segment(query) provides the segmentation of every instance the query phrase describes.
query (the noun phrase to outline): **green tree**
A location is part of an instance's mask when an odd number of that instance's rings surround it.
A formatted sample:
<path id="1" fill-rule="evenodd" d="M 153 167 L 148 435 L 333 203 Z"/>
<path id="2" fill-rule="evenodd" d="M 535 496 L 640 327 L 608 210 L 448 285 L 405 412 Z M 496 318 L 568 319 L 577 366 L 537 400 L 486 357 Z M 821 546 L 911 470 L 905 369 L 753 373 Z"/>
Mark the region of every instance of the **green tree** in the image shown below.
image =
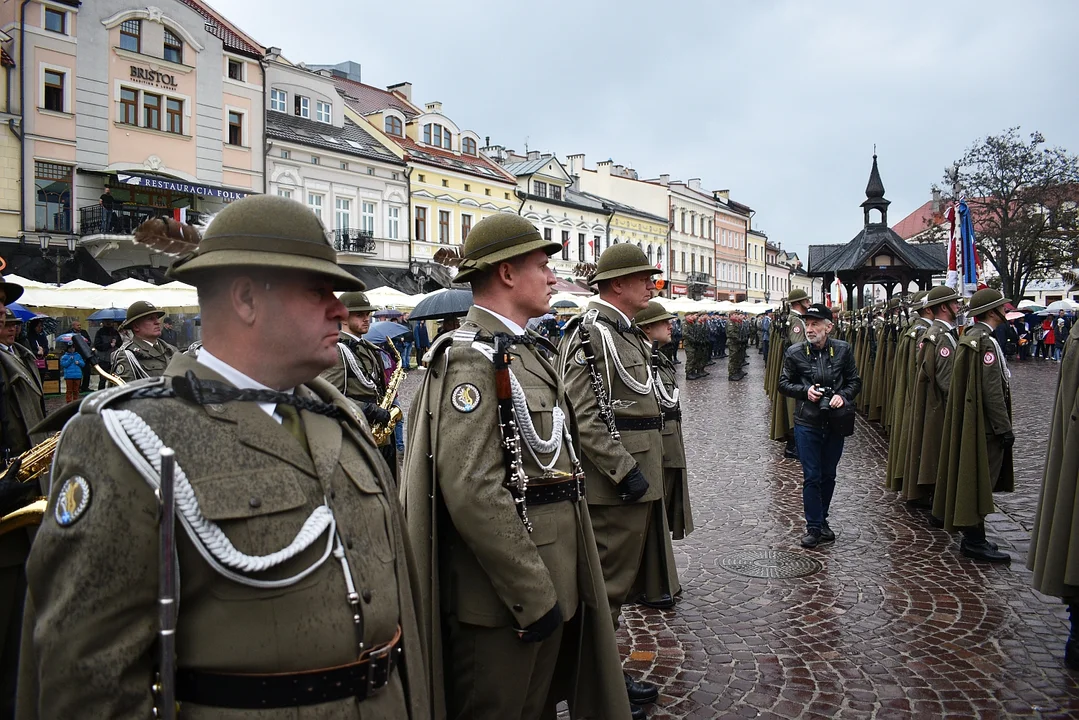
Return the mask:
<path id="1" fill-rule="evenodd" d="M 1059 275 L 1061 271 L 1075 266 L 1077 255 L 1077 203 L 1079 199 L 1079 159 L 1062 148 L 1047 146 L 1044 136 L 1038 132 L 1031 133 L 1028 140 L 1022 137 L 1017 126 L 998 135 L 986 137 L 973 144 L 945 175 L 945 183 L 966 198 L 975 222 L 977 247 L 981 257 L 993 264 L 1000 276 L 1000 288 L 1007 298 L 1021 299 L 1030 281 Z"/>

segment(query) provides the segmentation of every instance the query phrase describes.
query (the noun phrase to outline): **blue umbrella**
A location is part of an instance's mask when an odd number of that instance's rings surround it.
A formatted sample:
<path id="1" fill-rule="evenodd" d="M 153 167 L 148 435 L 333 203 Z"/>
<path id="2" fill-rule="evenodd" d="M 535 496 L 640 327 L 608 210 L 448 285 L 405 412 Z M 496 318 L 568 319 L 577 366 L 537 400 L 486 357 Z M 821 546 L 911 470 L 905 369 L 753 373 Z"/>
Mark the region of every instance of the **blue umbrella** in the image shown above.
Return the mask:
<path id="1" fill-rule="evenodd" d="M 398 318 L 403 316 L 403 312 L 395 309 L 383 309 L 375 312 L 372 316 L 379 318 Z"/>
<path id="2" fill-rule="evenodd" d="M 126 319 L 126 309 L 113 307 L 99 310 L 91 314 L 88 319 L 94 321 L 111 320 L 118 321 L 122 321 Z"/>
<path id="3" fill-rule="evenodd" d="M 382 321 L 373 323 L 366 334 L 362 337 L 375 345 L 380 345 L 388 339 L 410 332 L 409 328 L 397 323 L 388 321 Z"/>
<path id="4" fill-rule="evenodd" d="M 60 335 L 56 337 L 56 342 L 70 343 L 72 341 L 72 337 L 74 333 L 69 332 Z"/>

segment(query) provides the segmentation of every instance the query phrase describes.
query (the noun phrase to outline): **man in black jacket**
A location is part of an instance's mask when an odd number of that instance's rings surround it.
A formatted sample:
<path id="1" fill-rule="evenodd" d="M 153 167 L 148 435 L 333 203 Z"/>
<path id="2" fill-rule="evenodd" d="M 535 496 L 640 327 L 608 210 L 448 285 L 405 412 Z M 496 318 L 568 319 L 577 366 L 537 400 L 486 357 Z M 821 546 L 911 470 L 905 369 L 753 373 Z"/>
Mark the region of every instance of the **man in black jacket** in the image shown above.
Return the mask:
<path id="1" fill-rule="evenodd" d="M 833 326 L 831 309 L 820 303 L 810 306 L 803 316 L 805 323 L 805 341 L 790 346 L 785 354 L 779 384 L 780 393 L 796 399 L 795 430 L 799 459 L 804 470 L 803 501 L 807 530 L 801 542 L 803 547 L 812 548 L 822 543 L 834 542 L 836 536 L 828 524 L 829 507 L 835 487 L 836 469 L 843 451 L 844 435 L 832 421 L 833 415 L 846 406 L 852 412 L 854 399 L 862 387 L 850 344 L 827 337 Z"/>

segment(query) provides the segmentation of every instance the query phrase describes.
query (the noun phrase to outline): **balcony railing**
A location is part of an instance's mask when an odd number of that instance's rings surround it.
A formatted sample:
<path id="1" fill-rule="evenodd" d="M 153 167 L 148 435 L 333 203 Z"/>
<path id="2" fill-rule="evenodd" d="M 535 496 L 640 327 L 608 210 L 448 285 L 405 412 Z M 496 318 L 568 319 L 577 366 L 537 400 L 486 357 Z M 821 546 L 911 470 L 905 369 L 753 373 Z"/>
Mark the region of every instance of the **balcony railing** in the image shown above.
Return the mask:
<path id="1" fill-rule="evenodd" d="M 100 205 L 85 206 L 79 209 L 80 219 L 80 236 L 86 236 L 103 234 L 132 235 L 135 229 L 143 222 L 154 217 L 163 216 L 172 216 L 172 210 L 167 208 L 121 203 L 117 203 L 111 211 Z M 200 224 L 202 213 L 187 209 L 185 222 L 189 224 Z"/>
<path id="2" fill-rule="evenodd" d="M 348 228 L 333 230 L 334 246 L 337 251 L 364 254 L 376 254 L 376 243 L 371 232 Z"/>
<path id="3" fill-rule="evenodd" d="M 691 272 L 687 274 L 687 282 L 692 283 L 707 284 L 711 284 L 711 277 L 709 274 L 701 272 Z"/>

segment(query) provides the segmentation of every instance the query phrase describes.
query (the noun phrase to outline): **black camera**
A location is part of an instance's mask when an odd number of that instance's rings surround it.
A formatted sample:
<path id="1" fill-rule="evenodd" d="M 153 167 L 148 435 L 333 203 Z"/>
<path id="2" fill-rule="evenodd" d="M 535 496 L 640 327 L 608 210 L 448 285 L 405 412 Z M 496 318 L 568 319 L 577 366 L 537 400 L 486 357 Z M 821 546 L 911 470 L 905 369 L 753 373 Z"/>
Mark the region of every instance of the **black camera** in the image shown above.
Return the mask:
<path id="1" fill-rule="evenodd" d="M 830 402 L 835 393 L 834 392 L 834 388 L 827 386 L 818 386 L 817 389 L 820 394 L 820 397 L 818 401 L 818 406 L 820 410 L 827 411 L 831 409 Z"/>

